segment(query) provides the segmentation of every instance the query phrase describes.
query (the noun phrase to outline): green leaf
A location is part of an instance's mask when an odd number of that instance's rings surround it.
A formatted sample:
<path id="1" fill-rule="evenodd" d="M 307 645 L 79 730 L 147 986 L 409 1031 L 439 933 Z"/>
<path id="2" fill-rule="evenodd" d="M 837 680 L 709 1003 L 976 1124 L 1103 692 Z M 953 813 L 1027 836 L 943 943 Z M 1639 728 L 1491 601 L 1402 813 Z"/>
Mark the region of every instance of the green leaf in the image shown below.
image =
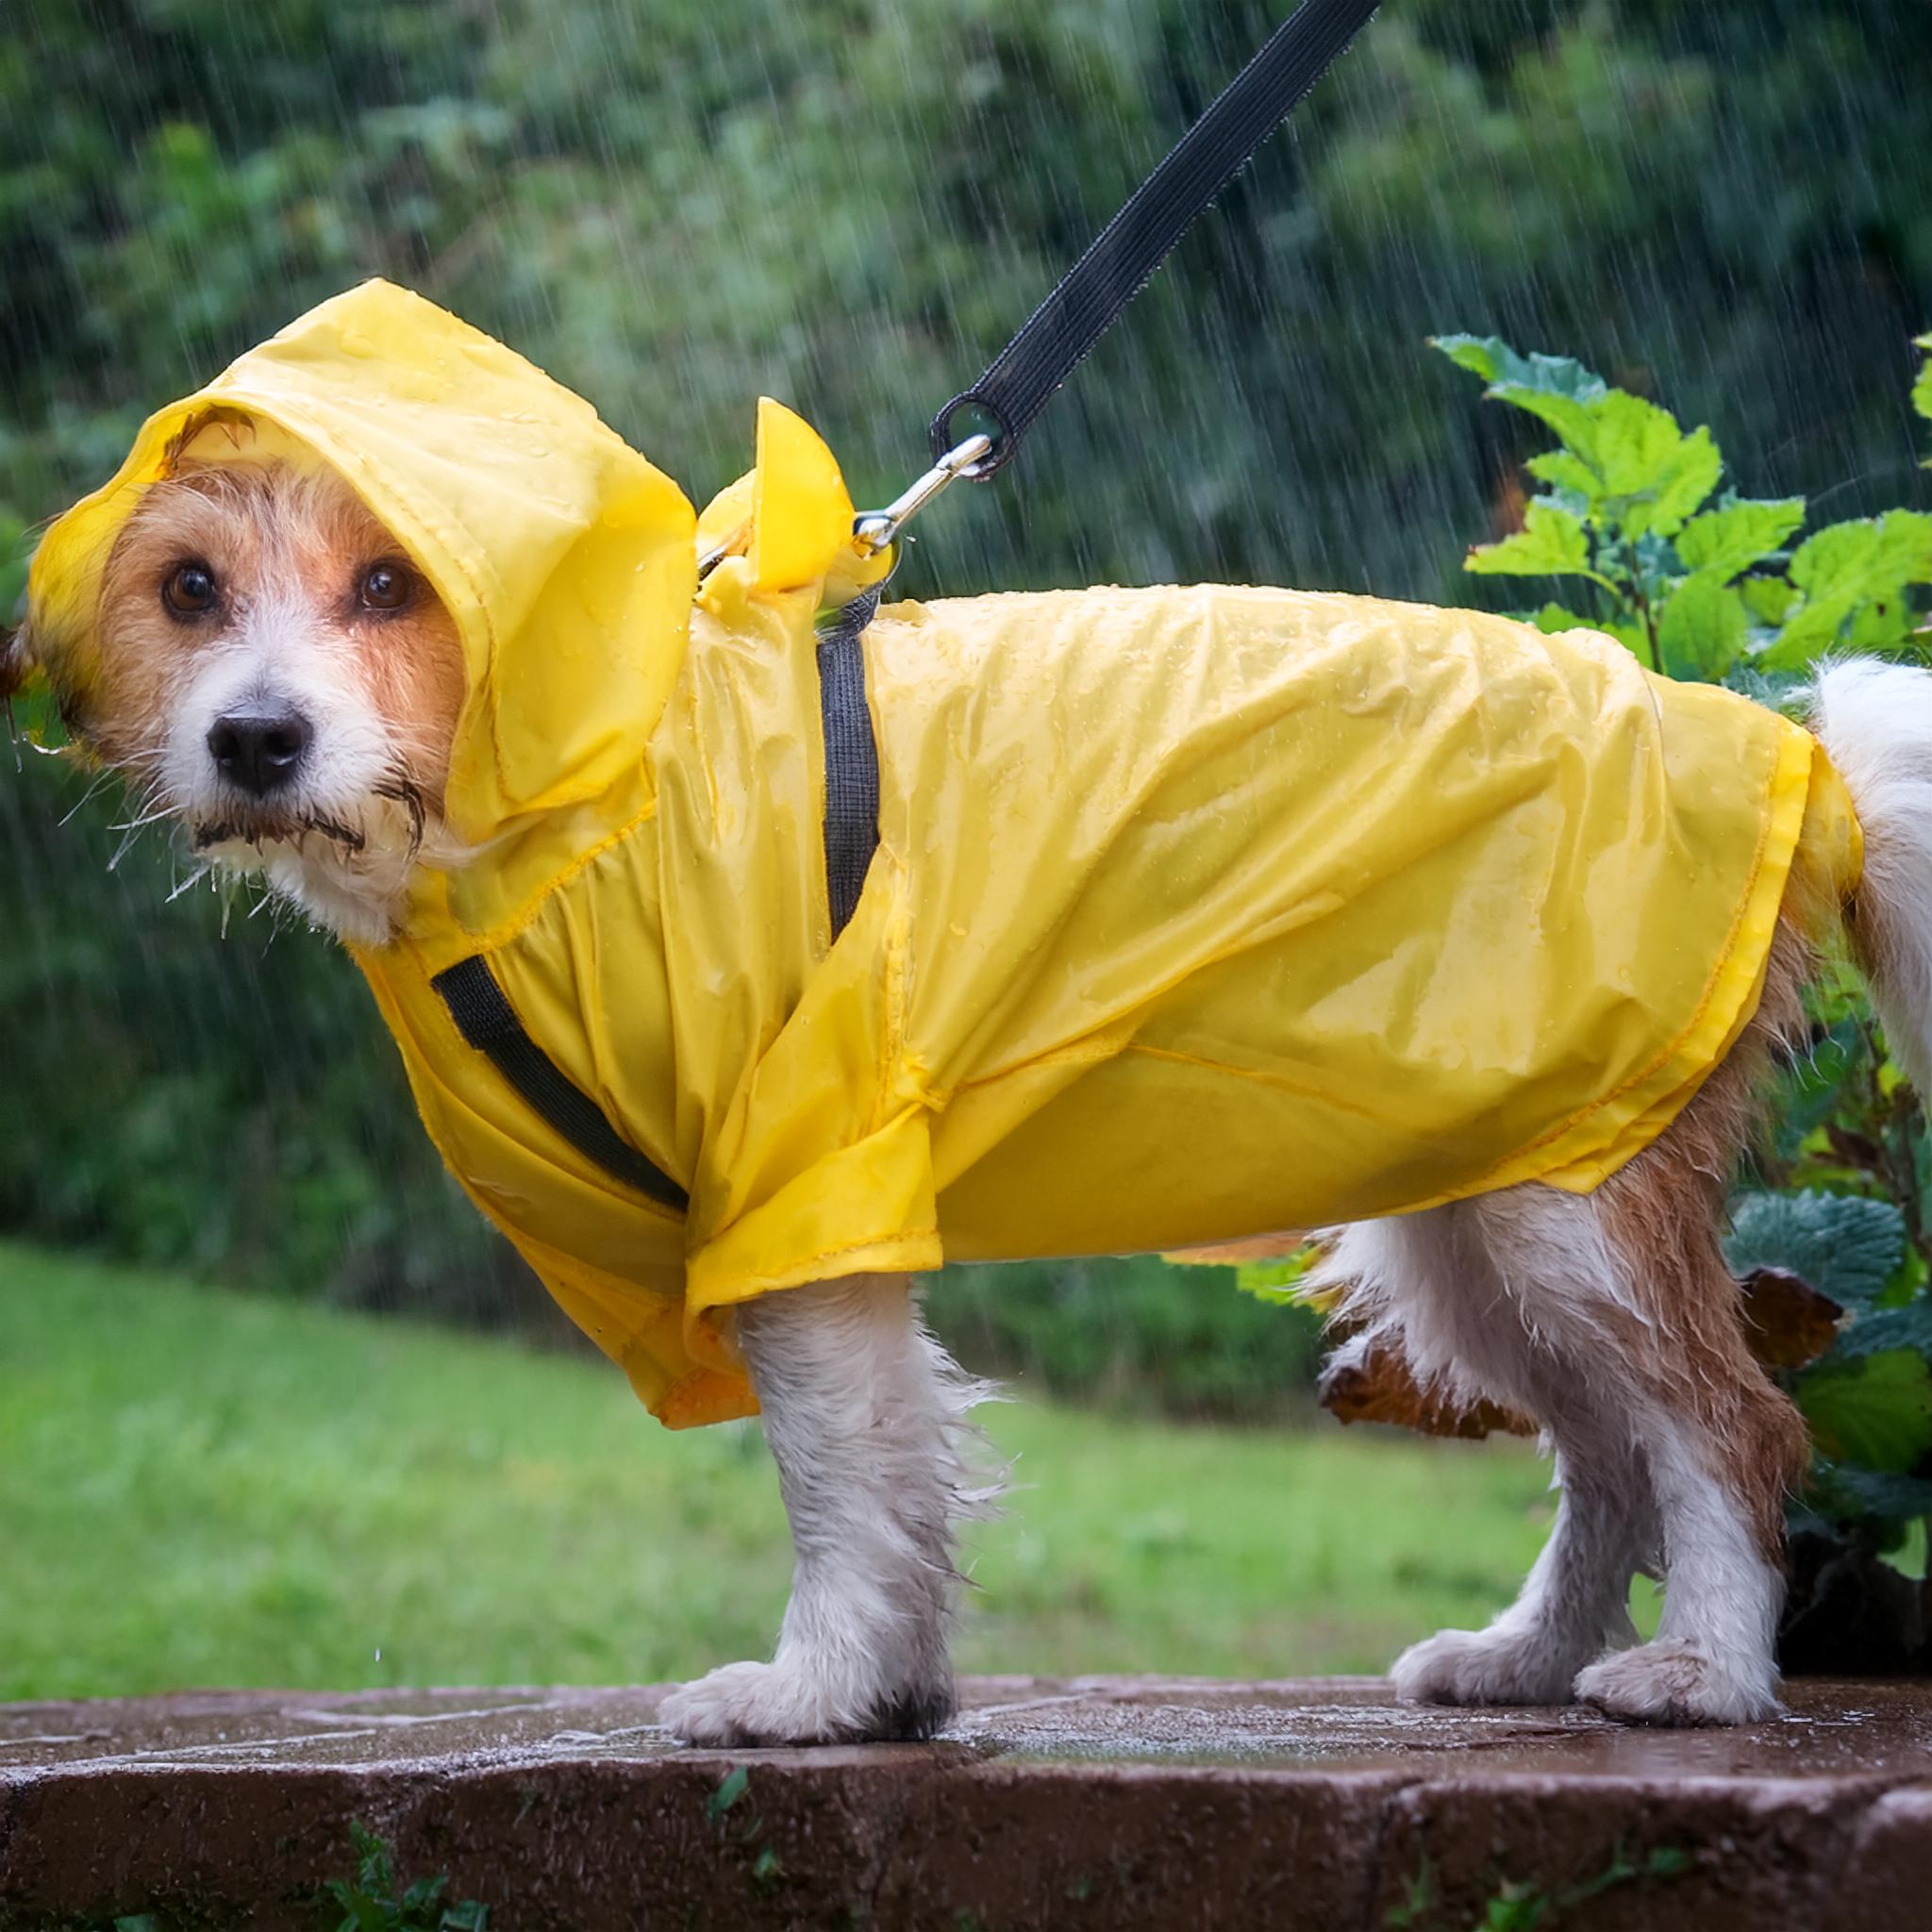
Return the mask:
<path id="1" fill-rule="evenodd" d="M 1557 489 L 1571 491 L 1588 507 L 1593 506 L 1603 493 L 1604 482 L 1592 467 L 1568 449 L 1539 454 L 1526 461 L 1525 468 L 1539 479 Z"/>
<path id="2" fill-rule="evenodd" d="M 1724 1248 L 1733 1273 L 1741 1276 L 1758 1267 L 1785 1268 L 1849 1308 L 1867 1308 L 1877 1299 L 1904 1260 L 1905 1219 L 1893 1204 L 1860 1196 L 1808 1190 L 1793 1193 L 1749 1192 L 1732 1204 L 1732 1231 Z"/>
<path id="3" fill-rule="evenodd" d="M 1531 620 L 1539 630 L 1549 635 L 1559 635 L 1574 629 L 1601 629 L 1602 625 L 1592 619 L 1579 615 L 1567 608 L 1554 602 L 1545 604 Z"/>
<path id="4" fill-rule="evenodd" d="M 1932 1358 L 1932 1303 L 1923 1295 L 1903 1307 L 1878 1309 L 1861 1315 L 1842 1331 L 1834 1350 L 1834 1359 L 1854 1359 L 1895 1350 L 1910 1350 Z"/>
<path id="5" fill-rule="evenodd" d="M 1875 595 L 1908 582 L 1932 581 L 1932 515 L 1894 509 L 1882 517 L 1843 522 L 1822 528 L 1798 548 L 1790 566 L 1789 577 L 1812 602 Z"/>
<path id="6" fill-rule="evenodd" d="M 1430 338 L 1431 344 L 1459 367 L 1481 377 L 1487 383 L 1590 400 L 1605 394 L 1607 386 L 1602 378 L 1573 358 L 1535 353 L 1524 357 L 1498 338 L 1457 334 Z"/>
<path id="7" fill-rule="evenodd" d="M 1621 500 L 1620 520 L 1632 537 L 1651 531 L 1667 537 L 1676 531 L 1716 486 L 1722 472 L 1722 458 L 1707 428 L 1685 435 L 1670 412 L 1630 392 L 1613 390 L 1591 406 L 1592 434 L 1591 450 L 1607 496 Z"/>
<path id="8" fill-rule="evenodd" d="M 1672 594 L 1659 614 L 1658 636 L 1666 671 L 1675 676 L 1715 680 L 1733 665 L 1743 651 L 1749 628 L 1746 608 L 1739 592 L 1714 575 L 1700 573 L 1685 579 Z"/>
<path id="9" fill-rule="evenodd" d="M 1820 1453 L 1833 1460 L 1894 1474 L 1908 1474 L 1932 1446 L 1932 1368 L 1917 1352 L 1894 1350 L 1850 1362 L 1833 1357 L 1799 1377 L 1795 1394 Z"/>
<path id="10" fill-rule="evenodd" d="M 1685 438 L 1664 480 L 1656 488 L 1654 502 L 1643 525 L 1657 536 L 1674 536 L 1715 490 L 1723 473 L 1723 458 L 1707 428 L 1701 426 Z"/>
<path id="11" fill-rule="evenodd" d="M 1774 628 L 1782 625 L 1803 596 L 1784 577 L 1748 576 L 1737 587 L 1752 617 L 1761 625 Z"/>
<path id="12" fill-rule="evenodd" d="M 1796 497 L 1779 500 L 1737 500 L 1691 518 L 1674 540 L 1678 557 L 1689 571 L 1712 573 L 1725 582 L 1781 546 L 1803 524 L 1807 500 Z M 1789 586 L 1779 585 L 1789 603 Z"/>
<path id="13" fill-rule="evenodd" d="M 1932 583 L 1932 513 L 1894 508 L 1879 518 L 1879 565 L 1889 577 L 1911 584 Z"/>
<path id="14" fill-rule="evenodd" d="M 716 1825 L 744 1794 L 749 1783 L 749 1768 L 741 1764 L 729 1773 L 706 1801 L 707 1821 Z"/>
<path id="15" fill-rule="evenodd" d="M 1910 392 L 1910 399 L 1915 409 L 1925 418 L 1932 419 L 1932 354 L 1925 360 Z M 1932 351 L 1932 334 L 1916 340 L 1916 346 Z M 1932 467 L 1932 461 L 1928 461 L 1928 467 Z"/>
<path id="16" fill-rule="evenodd" d="M 1907 584 L 1932 581 L 1932 514 L 1895 509 L 1879 518 L 1853 520 L 1827 526 L 1814 534 L 1794 553 L 1789 572 L 1791 582 L 1805 592 L 1805 604 L 1787 621 L 1782 637 L 1763 654 L 1764 661 L 1777 668 L 1802 668 L 1837 641 L 1842 629 L 1867 601 L 1899 599 Z"/>
<path id="17" fill-rule="evenodd" d="M 1889 652 L 1906 643 L 1914 631 L 1915 612 L 1903 588 L 1899 591 L 1879 597 L 1857 608 L 1844 631 L 1845 641 L 1852 649 L 1863 653 Z"/>
<path id="18" fill-rule="evenodd" d="M 1601 469 L 1597 454 L 1597 412 L 1603 399 L 1583 399 L 1559 390 L 1551 390 L 1512 383 L 1497 383 L 1486 392 L 1488 396 L 1522 409 L 1548 425 L 1584 463 Z M 1605 486 L 1599 480 L 1596 492 L 1600 493 Z"/>
<path id="19" fill-rule="evenodd" d="M 1541 575 L 1574 574 L 1589 569 L 1589 552 L 1584 528 L 1574 516 L 1543 501 L 1534 501 L 1526 508 L 1524 528 L 1495 543 L 1474 547 L 1465 560 L 1464 569 L 1477 575 Z"/>
<path id="20" fill-rule="evenodd" d="M 1814 1464 L 1806 1483 L 1806 1500 L 1833 1519 L 1841 1521 L 1907 1521 L 1932 1515 L 1932 1482 L 1908 1475 L 1836 1465 L 1824 1460 Z"/>
<path id="21" fill-rule="evenodd" d="M 1591 630 L 1612 638 L 1640 658 L 1648 662 L 1648 641 L 1641 625 L 1624 619 L 1582 617 L 1567 608 L 1552 602 L 1545 605 L 1530 620 L 1544 634 L 1557 635 L 1577 629 Z"/>

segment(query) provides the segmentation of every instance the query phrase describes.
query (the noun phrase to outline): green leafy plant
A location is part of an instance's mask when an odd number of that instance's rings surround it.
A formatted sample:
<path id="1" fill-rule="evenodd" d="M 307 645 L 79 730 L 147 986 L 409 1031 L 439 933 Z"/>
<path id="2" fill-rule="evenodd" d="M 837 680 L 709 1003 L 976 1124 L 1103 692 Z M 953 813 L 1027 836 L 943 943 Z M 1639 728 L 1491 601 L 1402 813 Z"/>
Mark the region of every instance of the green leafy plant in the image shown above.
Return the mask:
<path id="1" fill-rule="evenodd" d="M 1719 491 L 1724 462 L 1707 426 L 1685 431 L 1669 410 L 1607 382 L 1570 358 L 1519 354 L 1498 339 L 1457 335 L 1434 339 L 1437 349 L 1487 384 L 1486 395 L 1530 414 L 1557 433 L 1559 448 L 1532 457 L 1525 466 L 1544 489 L 1524 507 L 1522 529 L 1471 551 L 1464 568 L 1490 576 L 1575 578 L 1592 587 L 1591 612 L 1552 601 L 1534 615 L 1544 630 L 1595 627 L 1621 639 L 1653 669 L 1688 678 L 1720 682 L 1743 670 L 1776 675 L 1801 673 L 1832 647 L 1892 655 L 1914 647 L 1918 617 L 1909 588 L 1932 583 L 1932 515 L 1907 509 L 1825 525 L 1789 548 L 1807 520 L 1805 498 L 1759 499 Z"/>
<path id="2" fill-rule="evenodd" d="M 1616 637 L 1651 667 L 1679 677 L 1729 684 L 1770 703 L 1788 702 L 1820 656 L 1840 649 L 1923 659 L 1932 640 L 1919 588 L 1932 582 L 1932 516 L 1905 508 L 1802 533 L 1804 498 L 1755 499 L 1722 491 L 1723 457 L 1707 427 L 1686 431 L 1669 412 L 1562 357 L 1520 354 L 1497 339 L 1447 335 L 1434 346 L 1486 383 L 1486 393 L 1546 424 L 1560 442 L 1525 464 L 1543 491 L 1524 505 L 1522 528 L 1471 551 L 1464 567 L 1481 576 L 1576 578 L 1584 609 L 1550 602 L 1532 614 L 1546 631 L 1590 625 Z M 1815 1457 L 1793 1520 L 1798 1527 L 1867 1551 L 1898 1552 L 1932 1508 L 1932 1143 L 1923 1105 L 1889 1057 L 1856 972 L 1835 958 L 1809 994 L 1810 1049 L 1781 1073 L 1771 1142 L 1739 1182 L 1726 1253 L 1735 1272 L 1783 1269 L 1837 1303 L 1844 1312 L 1829 1352 L 1783 1376 L 1811 1427 Z M 1918 411 L 1932 418 L 1932 355 L 1911 391 Z"/>
<path id="3" fill-rule="evenodd" d="M 320 1908 L 328 1932 L 487 1932 L 491 1908 L 475 1900 L 445 1905 L 442 1899 L 448 1875 L 418 1880 L 399 1890 L 390 1844 L 361 1824 L 351 1822 L 350 1832 L 358 1865 L 354 1879 L 326 1881 L 320 1889 Z"/>
<path id="4" fill-rule="evenodd" d="M 766 1824 L 755 1805 L 749 1802 L 749 1768 L 740 1765 L 728 1773 L 706 1802 L 706 1821 L 726 1844 L 746 1852 L 750 1858 L 750 1876 L 760 1892 L 772 1890 L 784 1877 L 784 1869 L 775 1849 L 766 1839 Z"/>
<path id="5" fill-rule="evenodd" d="M 1603 1870 L 1590 1878 L 1554 1888 L 1532 1882 L 1502 1881 L 1468 1932 L 1542 1932 L 1572 1909 L 1621 1886 L 1679 1876 L 1690 1868 L 1689 1856 L 1675 1847 L 1660 1847 L 1634 1859 L 1620 1840 Z M 1384 1923 L 1393 1932 L 1428 1932 L 1441 1924 L 1441 1907 L 1433 1869 L 1425 1856 L 1405 1889 L 1404 1902 L 1386 1912 Z"/>

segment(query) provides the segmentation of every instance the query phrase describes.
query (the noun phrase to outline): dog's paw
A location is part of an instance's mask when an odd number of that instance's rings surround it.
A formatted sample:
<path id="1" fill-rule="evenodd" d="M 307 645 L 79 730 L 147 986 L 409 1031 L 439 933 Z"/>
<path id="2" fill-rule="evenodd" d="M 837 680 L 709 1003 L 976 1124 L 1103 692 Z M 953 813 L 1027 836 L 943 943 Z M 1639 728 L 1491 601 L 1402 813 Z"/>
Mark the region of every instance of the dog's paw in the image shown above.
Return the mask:
<path id="1" fill-rule="evenodd" d="M 1473 1706 L 1491 1705 L 1538 1706 L 1568 1703 L 1576 1668 L 1575 1654 L 1539 1641 L 1537 1634 L 1491 1629 L 1478 1632 L 1447 1629 L 1408 1648 L 1391 1666 L 1391 1674 L 1398 1698 L 1407 1703 Z"/>
<path id="2" fill-rule="evenodd" d="M 1613 1654 L 1581 1671 L 1574 1682 L 1576 1699 L 1627 1722 L 1674 1725 L 1749 1724 L 1769 1718 L 1778 1710 L 1774 1671 L 1769 1661 L 1753 1656 L 1724 1658 L 1686 1641 L 1657 1641 Z"/>
<path id="3" fill-rule="evenodd" d="M 683 1740 L 693 1745 L 738 1748 L 931 1738 L 951 1718 L 957 1706 L 950 1679 L 920 1690 L 874 1690 L 858 1693 L 810 1671 L 782 1662 L 728 1665 L 674 1691 L 659 1707 L 658 1721 Z"/>

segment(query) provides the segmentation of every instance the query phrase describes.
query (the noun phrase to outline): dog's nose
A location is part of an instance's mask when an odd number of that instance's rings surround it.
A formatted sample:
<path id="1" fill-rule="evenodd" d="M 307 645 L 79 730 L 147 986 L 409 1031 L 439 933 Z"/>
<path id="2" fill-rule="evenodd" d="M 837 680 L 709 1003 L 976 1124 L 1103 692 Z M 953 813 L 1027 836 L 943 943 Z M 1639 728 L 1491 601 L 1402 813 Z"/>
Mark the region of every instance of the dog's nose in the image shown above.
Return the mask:
<path id="1" fill-rule="evenodd" d="M 291 780 L 311 740 L 312 730 L 307 719 L 292 709 L 230 714 L 218 718 L 208 733 L 207 745 L 220 774 L 242 791 L 263 798 Z"/>

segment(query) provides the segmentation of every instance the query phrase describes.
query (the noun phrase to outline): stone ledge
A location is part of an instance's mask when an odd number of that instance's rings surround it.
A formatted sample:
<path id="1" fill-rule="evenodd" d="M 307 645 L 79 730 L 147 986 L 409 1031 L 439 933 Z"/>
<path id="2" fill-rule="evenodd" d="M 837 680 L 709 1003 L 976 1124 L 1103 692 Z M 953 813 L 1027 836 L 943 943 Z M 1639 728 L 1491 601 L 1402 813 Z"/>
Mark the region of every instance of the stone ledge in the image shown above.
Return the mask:
<path id="1" fill-rule="evenodd" d="M 631 1928 L 896 1927 L 977 1932 L 1044 1928 L 1381 1928 L 1426 1864 L 1434 1902 L 1416 1932 L 1465 1932 L 1505 1881 L 1557 1892 L 1659 1848 L 1684 1855 L 1676 1875 L 1617 1885 L 1560 1914 L 1561 1931 L 1876 1932 L 1932 1925 L 1932 1685 L 1799 1682 L 1781 1719 L 1736 1733 L 1632 1731 L 1577 1710 L 1457 1712 L 1399 1708 L 1378 1678 L 1237 1684 L 1195 1679 L 968 1679 L 960 1721 L 936 1744 L 717 1754 L 680 1749 L 656 1726 L 654 1689 L 200 1695 L 0 1707 L 0 1926 L 6 1932 L 154 1909 L 167 1925 L 313 1929 L 316 1881 L 349 1872 L 352 1818 L 391 1839 L 404 1875 L 449 1872 L 452 1896 L 490 1902 L 492 1932 L 631 1932 Z M 737 1765 L 749 1768 L 744 1793 L 721 1816 L 710 1802 Z"/>

